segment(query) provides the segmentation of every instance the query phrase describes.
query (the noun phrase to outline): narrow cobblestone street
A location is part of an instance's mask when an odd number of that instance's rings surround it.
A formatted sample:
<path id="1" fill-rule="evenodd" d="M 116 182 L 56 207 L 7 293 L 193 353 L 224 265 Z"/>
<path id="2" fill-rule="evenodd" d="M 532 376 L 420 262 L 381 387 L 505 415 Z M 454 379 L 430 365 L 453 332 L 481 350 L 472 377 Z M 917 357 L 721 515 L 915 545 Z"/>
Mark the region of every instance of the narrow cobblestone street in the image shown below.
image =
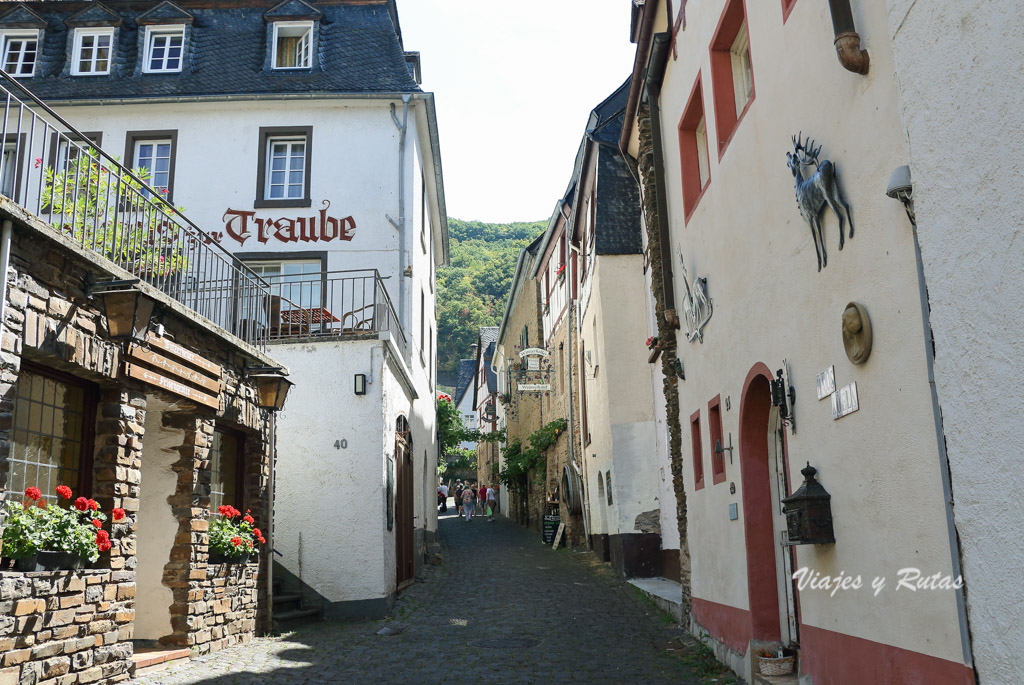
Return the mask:
<path id="1" fill-rule="evenodd" d="M 468 523 L 455 518 L 453 506 L 439 521 L 445 565 L 426 567 L 412 587 L 402 593 L 390 618 L 383 620 L 308 625 L 282 637 L 264 638 L 139 677 L 134 682 L 150 685 L 197 683 L 236 684 L 261 683 L 443 683 L 486 682 L 490 685 L 505 683 L 702 683 L 687 660 L 694 656 L 681 642 L 682 632 L 592 555 L 542 545 L 538 535 L 501 518 L 491 523 L 480 517 Z M 402 632 L 388 636 L 376 634 L 385 625 Z"/>

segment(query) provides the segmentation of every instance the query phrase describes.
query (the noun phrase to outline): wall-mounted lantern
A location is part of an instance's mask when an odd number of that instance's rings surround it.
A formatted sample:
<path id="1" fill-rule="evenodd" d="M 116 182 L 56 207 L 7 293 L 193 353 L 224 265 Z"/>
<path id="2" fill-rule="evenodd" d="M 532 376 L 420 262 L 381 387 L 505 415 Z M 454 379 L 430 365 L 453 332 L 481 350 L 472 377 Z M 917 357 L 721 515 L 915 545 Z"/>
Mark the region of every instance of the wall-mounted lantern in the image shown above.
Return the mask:
<path id="1" fill-rule="evenodd" d="M 284 406 L 289 390 L 294 384 L 285 376 L 281 367 L 251 367 L 246 370 L 246 377 L 253 379 L 257 387 L 258 406 L 262 409 L 268 409 L 274 411 L 280 411 Z"/>
<path id="2" fill-rule="evenodd" d="M 108 336 L 113 340 L 124 341 L 145 342 L 156 302 L 138 289 L 139 279 L 130 279 L 88 283 L 86 287 L 87 298 L 98 294 L 102 299 Z"/>
<path id="3" fill-rule="evenodd" d="M 366 395 L 367 389 L 366 387 L 367 383 L 365 374 L 355 374 L 354 379 L 354 391 L 355 395 Z"/>
<path id="4" fill-rule="evenodd" d="M 779 407 L 779 415 L 785 425 L 789 425 L 795 434 L 795 418 L 794 414 L 795 400 L 795 389 L 792 385 L 788 385 L 783 375 L 783 369 L 777 370 L 777 378 L 770 381 L 770 388 L 772 407 Z"/>
<path id="5" fill-rule="evenodd" d="M 916 226 L 916 220 L 913 201 L 913 189 L 911 179 L 911 173 L 908 165 L 903 165 L 896 168 L 891 177 L 886 191 L 886 195 L 891 198 L 900 200 L 903 204 L 912 225 Z"/>
<path id="6" fill-rule="evenodd" d="M 800 488 L 790 496 L 782 499 L 783 508 L 787 521 L 788 543 L 792 545 L 809 544 L 831 544 L 835 542 L 830 502 L 831 496 L 815 478 L 817 470 L 808 463 L 806 467 L 800 471 L 806 477 Z"/>

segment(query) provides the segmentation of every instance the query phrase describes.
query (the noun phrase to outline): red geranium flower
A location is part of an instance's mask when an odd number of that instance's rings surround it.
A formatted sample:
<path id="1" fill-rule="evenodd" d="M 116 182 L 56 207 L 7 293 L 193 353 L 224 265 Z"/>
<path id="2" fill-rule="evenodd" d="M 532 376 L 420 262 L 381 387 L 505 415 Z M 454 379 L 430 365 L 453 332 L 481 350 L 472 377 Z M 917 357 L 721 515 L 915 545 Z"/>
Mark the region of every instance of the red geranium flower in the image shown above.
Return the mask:
<path id="1" fill-rule="evenodd" d="M 101 538 L 97 535 L 97 546 L 100 552 L 105 552 L 111 549 L 112 545 L 108 538 Z M 103 530 L 99 532 L 104 532 Z"/>
<path id="2" fill-rule="evenodd" d="M 85 512 L 89 507 L 88 500 L 84 497 L 78 497 L 74 503 L 75 508 L 80 511 Z"/>
<path id="3" fill-rule="evenodd" d="M 254 523 L 254 518 L 247 514 L 243 517 L 243 521 L 250 524 L 250 525 Z"/>
<path id="4" fill-rule="evenodd" d="M 222 505 L 218 507 L 218 513 L 228 518 L 234 518 L 240 516 L 241 512 L 236 509 L 232 506 L 228 505 Z"/>
<path id="5" fill-rule="evenodd" d="M 41 491 L 38 487 L 30 486 L 25 491 L 25 497 L 33 501 L 38 500 L 41 496 Z"/>
<path id="6" fill-rule="evenodd" d="M 56 492 L 62 499 L 70 499 L 72 496 L 72 492 L 71 488 L 65 485 L 60 485 L 56 488 Z"/>
<path id="7" fill-rule="evenodd" d="M 266 540 L 264 537 L 260 536 L 258 539 L 261 544 L 266 544 Z"/>
<path id="8" fill-rule="evenodd" d="M 114 521 L 119 521 L 125 519 L 125 510 L 122 508 L 114 508 L 112 513 Z"/>
<path id="9" fill-rule="evenodd" d="M 242 543 L 242 539 L 238 536 L 236 536 L 231 539 L 232 544 L 236 547 L 240 546 Z"/>
<path id="10" fill-rule="evenodd" d="M 92 524 L 97 528 L 101 528 L 102 526 L 102 522 L 98 519 L 93 518 L 95 519 L 92 519 Z"/>
<path id="11" fill-rule="evenodd" d="M 252 532 L 255 537 L 258 538 L 262 537 L 262 533 L 260 529 L 258 528 L 254 528 Z"/>
<path id="12" fill-rule="evenodd" d="M 106 540 L 104 541 L 109 541 L 109 533 L 106 531 L 101 529 L 97 531 L 97 541 Z"/>
<path id="13" fill-rule="evenodd" d="M 41 509 L 45 509 L 47 506 L 46 500 L 44 498 L 40 497 L 40 499 L 36 502 L 36 506 Z"/>
<path id="14" fill-rule="evenodd" d="M 93 511 L 97 511 L 99 508 L 99 504 L 94 500 L 90 499 L 89 498 L 88 503 L 89 508 Z"/>

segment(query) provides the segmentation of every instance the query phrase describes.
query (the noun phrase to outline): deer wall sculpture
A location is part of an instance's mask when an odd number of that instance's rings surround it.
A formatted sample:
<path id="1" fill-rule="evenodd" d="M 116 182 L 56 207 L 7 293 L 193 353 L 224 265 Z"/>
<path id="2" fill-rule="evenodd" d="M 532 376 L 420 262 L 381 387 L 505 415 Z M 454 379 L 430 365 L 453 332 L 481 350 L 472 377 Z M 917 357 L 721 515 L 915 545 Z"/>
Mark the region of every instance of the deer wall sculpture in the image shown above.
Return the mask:
<path id="1" fill-rule="evenodd" d="M 818 162 L 821 146 L 815 148 L 813 140 L 802 142 L 802 131 L 799 136 L 792 136 L 794 147 L 793 152 L 787 152 L 787 164 L 794 175 L 797 203 L 802 217 L 810 226 L 818 260 L 818 272 L 827 264 L 827 255 L 821 226 L 820 217 L 826 203 L 837 216 L 839 223 L 839 250 L 844 248 L 844 215 L 849 227 L 849 237 L 853 237 L 854 227 L 849 207 L 843 198 L 838 182 L 836 166 L 828 160 Z M 803 166 L 813 166 L 817 169 L 810 176 L 804 177 Z"/>

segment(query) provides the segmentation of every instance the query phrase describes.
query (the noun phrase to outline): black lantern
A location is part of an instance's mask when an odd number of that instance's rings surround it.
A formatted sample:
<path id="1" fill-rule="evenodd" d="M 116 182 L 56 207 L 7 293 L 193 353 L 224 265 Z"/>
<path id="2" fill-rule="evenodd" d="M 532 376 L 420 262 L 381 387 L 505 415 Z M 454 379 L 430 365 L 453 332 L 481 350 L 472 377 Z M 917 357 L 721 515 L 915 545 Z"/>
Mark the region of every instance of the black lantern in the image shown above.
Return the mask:
<path id="1" fill-rule="evenodd" d="M 136 287 L 140 281 L 137 279 L 108 281 L 92 284 L 87 289 L 87 295 L 97 294 L 102 298 L 108 334 L 111 339 L 120 341 L 129 340 L 136 342 L 145 342 L 156 302 Z"/>
<path id="2" fill-rule="evenodd" d="M 779 407 L 779 415 L 784 424 L 791 426 L 795 433 L 795 419 L 793 409 L 795 402 L 795 388 L 790 385 L 787 389 L 787 384 L 783 374 L 783 369 L 777 370 L 777 379 L 769 381 L 772 407 Z"/>
<path id="3" fill-rule="evenodd" d="M 830 502 L 831 496 L 815 478 L 817 470 L 808 463 L 806 467 L 800 471 L 806 477 L 800 488 L 789 497 L 782 499 L 783 509 L 787 519 L 788 539 L 790 545 L 809 544 L 830 544 L 835 542 Z"/>
<path id="4" fill-rule="evenodd" d="M 258 405 L 261 409 L 269 409 L 273 411 L 280 411 L 283 407 L 289 390 L 294 384 L 285 376 L 280 368 L 260 368 L 254 374 L 251 368 L 247 376 L 255 381 L 257 387 Z"/>

